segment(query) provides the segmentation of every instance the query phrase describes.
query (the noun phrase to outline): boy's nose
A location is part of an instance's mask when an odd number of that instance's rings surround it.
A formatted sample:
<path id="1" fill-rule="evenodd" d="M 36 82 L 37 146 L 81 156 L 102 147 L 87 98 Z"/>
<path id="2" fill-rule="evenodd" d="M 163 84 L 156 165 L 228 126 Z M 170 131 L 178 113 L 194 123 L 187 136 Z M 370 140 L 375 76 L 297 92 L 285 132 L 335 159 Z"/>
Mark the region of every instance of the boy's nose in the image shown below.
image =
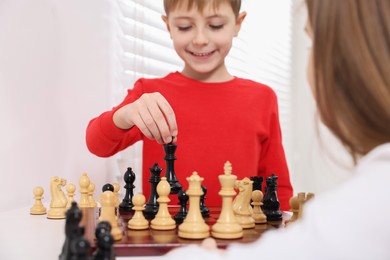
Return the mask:
<path id="1" fill-rule="evenodd" d="M 193 39 L 193 44 L 196 45 L 204 45 L 208 43 L 208 38 L 206 34 L 201 30 L 198 30 L 196 33 L 195 37 Z"/>

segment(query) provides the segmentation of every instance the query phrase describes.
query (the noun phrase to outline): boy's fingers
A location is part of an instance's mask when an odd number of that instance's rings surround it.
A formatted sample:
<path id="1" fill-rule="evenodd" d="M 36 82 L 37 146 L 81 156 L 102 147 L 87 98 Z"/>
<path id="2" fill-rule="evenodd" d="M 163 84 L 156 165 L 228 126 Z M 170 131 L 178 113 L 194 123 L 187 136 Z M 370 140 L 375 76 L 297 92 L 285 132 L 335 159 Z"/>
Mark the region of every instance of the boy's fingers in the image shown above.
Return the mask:
<path id="1" fill-rule="evenodd" d="M 167 99 L 161 99 L 160 101 L 159 99 L 158 105 L 160 109 L 164 115 L 166 120 L 168 124 L 169 130 L 169 135 L 172 137 L 176 137 L 178 133 L 178 131 L 175 114 L 172 108 L 166 100 Z"/>

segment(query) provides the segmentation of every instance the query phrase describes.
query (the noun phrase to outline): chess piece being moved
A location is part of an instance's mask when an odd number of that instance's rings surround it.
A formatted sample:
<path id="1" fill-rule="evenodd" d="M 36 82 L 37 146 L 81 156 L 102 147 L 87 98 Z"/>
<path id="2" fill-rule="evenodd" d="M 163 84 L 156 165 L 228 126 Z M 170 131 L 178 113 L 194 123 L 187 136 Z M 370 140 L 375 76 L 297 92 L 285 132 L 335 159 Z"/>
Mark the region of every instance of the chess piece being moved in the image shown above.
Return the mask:
<path id="1" fill-rule="evenodd" d="M 267 217 L 267 221 L 281 221 L 282 219 L 282 213 L 280 210 L 280 203 L 277 196 L 277 181 L 278 177 L 276 175 L 272 174 L 272 175 L 266 178 L 266 188 L 264 197 L 263 202 L 263 211 L 264 213 Z"/>
<path id="2" fill-rule="evenodd" d="M 243 237 L 243 229 L 241 225 L 237 221 L 234 214 L 232 202 L 233 198 L 236 194 L 234 188 L 237 178 L 238 177 L 232 174 L 232 167 L 230 162 L 226 162 L 224 166 L 224 174 L 219 175 L 219 181 L 221 185 L 221 189 L 218 194 L 222 197 L 222 207 L 220 215 L 216 223 L 212 227 L 212 236 L 216 238 L 229 239 L 234 239 Z"/>
<path id="3" fill-rule="evenodd" d="M 142 212 L 143 212 L 144 208 L 144 204 L 146 200 L 144 195 L 142 194 L 136 194 L 132 199 L 133 209 L 135 212 L 133 216 L 129 221 L 128 223 L 128 227 L 129 229 L 140 230 L 147 229 L 149 228 L 149 224 L 148 220 L 146 220 Z"/>
<path id="4" fill-rule="evenodd" d="M 133 191 L 135 187 L 134 184 L 136 176 L 131 167 L 128 167 L 126 172 L 124 174 L 123 178 L 125 182 L 126 183 L 124 187 L 126 191 L 125 195 L 122 201 L 119 206 L 119 211 L 131 212 L 133 207 L 132 201 L 133 195 Z"/>
<path id="5" fill-rule="evenodd" d="M 36 187 L 35 187 L 33 191 L 35 202 L 31 209 L 30 210 L 30 214 L 35 215 L 42 215 L 46 214 L 46 209 L 43 204 L 42 201 L 44 190 L 42 187 L 38 186 Z"/>
<path id="6" fill-rule="evenodd" d="M 184 220 L 188 213 L 187 206 L 189 198 L 185 190 L 181 190 L 178 194 L 178 198 L 180 207 L 177 213 L 174 217 L 174 219 L 177 224 L 181 224 Z"/>
<path id="7" fill-rule="evenodd" d="M 96 229 L 95 228 L 96 245 L 96 249 L 92 256 L 91 260 L 114 260 L 115 258 L 113 247 L 114 240 L 111 234 L 111 226 L 108 221 L 103 221 L 98 223 Z"/>
<path id="8" fill-rule="evenodd" d="M 71 206 L 73 201 L 75 201 L 74 196 L 76 190 L 76 186 L 74 184 L 70 183 L 66 185 L 67 198 L 67 202 L 66 209 L 69 209 Z"/>
<path id="9" fill-rule="evenodd" d="M 79 180 L 80 192 L 80 199 L 78 205 L 80 208 L 84 208 L 89 207 L 89 194 L 88 196 L 89 190 L 90 180 L 86 173 L 83 173 Z"/>
<path id="10" fill-rule="evenodd" d="M 150 220 L 154 218 L 158 211 L 159 207 L 159 205 L 157 201 L 158 197 L 157 190 L 157 186 L 161 179 L 160 175 L 162 170 L 162 168 L 156 163 L 155 163 L 152 168 L 149 169 L 151 173 L 151 177 L 149 178 L 149 182 L 151 185 L 151 189 L 150 196 L 143 213 L 146 219 Z"/>
<path id="11" fill-rule="evenodd" d="M 151 222 L 151 228 L 157 230 L 171 230 L 176 228 L 176 224 L 174 220 L 171 216 L 168 209 L 168 204 L 170 200 L 168 196 L 170 192 L 171 188 L 166 178 L 167 177 L 162 177 L 161 180 L 157 186 L 157 191 L 159 198 L 158 197 L 157 201 L 159 204 L 159 209 L 155 217 Z"/>
<path id="12" fill-rule="evenodd" d="M 252 209 L 250 205 L 251 198 L 252 192 L 252 187 L 253 181 L 246 177 L 243 179 L 235 182 L 235 187 L 239 190 L 239 194 L 236 197 L 233 202 L 233 210 L 235 215 L 238 222 L 244 229 L 251 228 L 255 228 L 255 221 L 252 216 Z"/>
<path id="13" fill-rule="evenodd" d="M 102 193 L 100 197 L 101 213 L 99 219 L 99 221 L 105 221 L 109 222 L 112 228 L 111 230 L 111 234 L 113 237 L 115 241 L 123 239 L 122 238 L 122 232 L 118 225 L 115 208 L 115 201 L 116 201 L 114 193 L 111 191 L 107 190 Z"/>
<path id="14" fill-rule="evenodd" d="M 172 143 L 165 144 L 163 145 L 165 153 L 165 155 L 164 159 L 166 162 L 166 177 L 168 182 L 169 182 L 171 189 L 170 193 L 173 194 L 178 194 L 179 191 L 182 190 L 182 185 L 178 182 L 175 171 L 174 170 L 174 162 L 177 158 L 176 159 L 175 153 L 177 146 L 176 144 L 171 142 Z"/>
<path id="15" fill-rule="evenodd" d="M 267 222 L 267 218 L 265 214 L 263 212 L 261 208 L 261 207 L 263 204 L 262 202 L 263 196 L 262 192 L 259 190 L 253 190 L 252 195 L 251 197 L 252 201 L 251 205 L 253 205 L 253 211 L 252 216 L 255 221 L 256 224 L 263 224 Z"/>
<path id="16" fill-rule="evenodd" d="M 50 189 L 51 199 L 50 208 L 47 215 L 47 218 L 52 219 L 64 219 L 65 217 L 66 207 L 67 203 L 67 199 L 62 189 L 66 184 L 66 180 L 55 176 L 51 178 L 50 183 Z"/>
<path id="17" fill-rule="evenodd" d="M 201 239 L 209 237 L 209 226 L 205 222 L 201 214 L 200 207 L 200 196 L 203 195 L 203 191 L 201 188 L 201 183 L 205 178 L 200 177 L 197 172 L 193 172 L 191 176 L 186 178 L 189 184 L 189 187 L 187 191 L 187 195 L 189 196 L 189 209 L 187 215 L 182 224 L 179 225 L 178 232 L 178 236 L 182 238 L 193 239 Z"/>

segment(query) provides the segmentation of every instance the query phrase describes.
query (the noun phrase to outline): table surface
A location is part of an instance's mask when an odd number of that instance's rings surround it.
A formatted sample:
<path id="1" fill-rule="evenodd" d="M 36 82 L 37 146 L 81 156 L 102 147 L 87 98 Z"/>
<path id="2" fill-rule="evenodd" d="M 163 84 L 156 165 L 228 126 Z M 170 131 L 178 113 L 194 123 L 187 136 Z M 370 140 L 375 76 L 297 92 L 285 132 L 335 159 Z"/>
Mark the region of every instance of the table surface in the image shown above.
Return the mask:
<path id="1" fill-rule="evenodd" d="M 65 219 L 54 220 L 52 219 L 47 219 L 46 215 L 29 215 L 29 208 L 22 208 L 0 213 L 0 259 L 14 260 L 31 259 L 50 260 L 57 259 L 61 252 L 65 237 Z M 124 228 L 124 237 L 121 241 L 114 243 L 114 249 L 118 260 L 155 259 L 159 259 L 158 255 L 164 254 L 173 248 L 191 243 L 200 243 L 202 240 L 191 240 L 181 239 L 177 237 L 177 230 L 167 231 L 159 231 L 150 229 L 143 231 L 136 231 L 134 237 L 134 232 Z M 255 229 L 244 230 L 244 238 L 236 240 L 217 240 L 218 245 L 223 248 L 233 241 L 246 243 L 257 239 L 267 229 L 277 228 L 284 225 L 280 222 L 263 225 L 256 225 Z M 94 241 L 92 236 L 94 227 L 97 223 L 93 221 L 95 213 L 89 215 L 89 219 L 81 222 L 86 224 L 86 238 L 91 241 L 92 249 L 94 246 Z M 213 224 L 218 216 L 211 214 L 208 223 Z M 289 217 L 288 211 L 283 217 Z M 210 212 L 216 212 L 212 208 Z M 125 222 L 126 218 L 121 219 Z"/>

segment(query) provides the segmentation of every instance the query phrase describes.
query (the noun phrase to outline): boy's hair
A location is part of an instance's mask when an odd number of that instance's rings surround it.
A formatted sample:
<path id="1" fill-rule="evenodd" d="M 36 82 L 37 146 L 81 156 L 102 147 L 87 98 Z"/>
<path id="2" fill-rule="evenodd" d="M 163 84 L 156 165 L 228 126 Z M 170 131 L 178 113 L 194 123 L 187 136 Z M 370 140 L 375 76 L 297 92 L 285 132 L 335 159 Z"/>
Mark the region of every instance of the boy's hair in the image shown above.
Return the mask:
<path id="1" fill-rule="evenodd" d="M 189 10 L 194 7 L 198 7 L 196 8 L 201 12 L 202 12 L 205 6 L 211 1 L 212 1 L 213 7 L 216 9 L 219 5 L 220 4 L 224 2 L 228 2 L 231 6 L 236 17 L 238 16 L 241 6 L 241 0 L 164 0 L 164 6 L 165 12 L 168 17 L 169 13 L 169 12 L 173 10 L 179 6 L 186 4 L 187 5 L 187 9 Z"/>
<path id="2" fill-rule="evenodd" d="M 313 32 L 313 48 L 315 83 L 313 91 L 321 120 L 342 142 L 348 149 L 356 162 L 357 156 L 364 155 L 377 146 L 390 141 L 390 20 L 387 12 L 390 8 L 390 1 L 386 0 L 306 0 L 309 18 L 309 23 Z"/>

